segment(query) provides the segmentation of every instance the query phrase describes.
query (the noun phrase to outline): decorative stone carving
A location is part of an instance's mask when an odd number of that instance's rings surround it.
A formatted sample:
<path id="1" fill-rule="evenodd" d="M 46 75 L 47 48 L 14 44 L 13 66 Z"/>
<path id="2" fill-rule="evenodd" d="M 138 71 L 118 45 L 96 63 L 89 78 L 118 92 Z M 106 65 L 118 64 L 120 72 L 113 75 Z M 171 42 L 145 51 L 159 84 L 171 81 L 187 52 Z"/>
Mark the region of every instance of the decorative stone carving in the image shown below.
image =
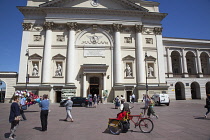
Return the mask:
<path id="1" fill-rule="evenodd" d="M 54 23 L 52 22 L 45 22 L 44 25 L 47 31 L 48 30 L 52 30 L 53 29 Z"/>
<path id="2" fill-rule="evenodd" d="M 113 30 L 116 32 L 120 32 L 122 28 L 122 24 L 113 24 Z"/>
<path id="3" fill-rule="evenodd" d="M 22 23 L 22 26 L 25 31 L 29 31 L 31 29 L 32 25 L 32 23 Z"/>
<path id="4" fill-rule="evenodd" d="M 60 64 L 59 65 L 58 63 L 57 68 L 55 72 L 55 76 L 62 76 L 62 68 Z"/>
<path id="5" fill-rule="evenodd" d="M 41 41 L 41 35 L 34 35 L 34 41 Z"/>
<path id="6" fill-rule="evenodd" d="M 124 43 L 132 43 L 132 37 L 124 37 Z"/>
<path id="7" fill-rule="evenodd" d="M 68 22 L 67 25 L 67 29 L 72 30 L 76 30 L 77 28 L 77 23 L 75 22 Z"/>
<path id="8" fill-rule="evenodd" d="M 161 35 L 162 33 L 162 29 L 164 28 L 156 27 L 154 29 L 154 33 L 157 35 Z"/>
<path id="9" fill-rule="evenodd" d="M 152 66 L 148 66 L 148 77 L 154 77 L 154 73 L 153 75 L 154 70 Z"/>
<path id="10" fill-rule="evenodd" d="M 99 5 L 98 0 L 91 0 L 91 2 L 90 2 L 93 7 L 97 7 Z"/>
<path id="11" fill-rule="evenodd" d="M 141 33 L 143 29 L 143 25 L 135 25 L 135 28 L 136 32 Z"/>
<path id="12" fill-rule="evenodd" d="M 64 42 L 65 40 L 65 39 L 64 35 L 57 35 L 57 41 L 60 42 Z"/>
<path id="13" fill-rule="evenodd" d="M 131 69 L 129 65 L 127 64 L 125 71 L 126 73 L 126 77 L 131 77 L 132 75 Z"/>
<path id="14" fill-rule="evenodd" d="M 35 25 L 33 28 L 33 30 L 38 31 L 42 31 L 43 29 L 44 28 L 40 25 Z"/>
<path id="15" fill-rule="evenodd" d="M 32 76 L 38 76 L 38 68 L 37 64 L 34 64 L 32 74 Z"/>
<path id="16" fill-rule="evenodd" d="M 155 29 L 151 28 L 143 28 L 143 34 L 153 34 L 153 30 Z"/>
<path id="17" fill-rule="evenodd" d="M 64 24 L 56 24 L 55 27 L 56 30 L 65 30 L 65 28 Z"/>
<path id="18" fill-rule="evenodd" d="M 153 44 L 153 39 L 151 38 L 145 38 L 146 40 L 146 44 Z"/>

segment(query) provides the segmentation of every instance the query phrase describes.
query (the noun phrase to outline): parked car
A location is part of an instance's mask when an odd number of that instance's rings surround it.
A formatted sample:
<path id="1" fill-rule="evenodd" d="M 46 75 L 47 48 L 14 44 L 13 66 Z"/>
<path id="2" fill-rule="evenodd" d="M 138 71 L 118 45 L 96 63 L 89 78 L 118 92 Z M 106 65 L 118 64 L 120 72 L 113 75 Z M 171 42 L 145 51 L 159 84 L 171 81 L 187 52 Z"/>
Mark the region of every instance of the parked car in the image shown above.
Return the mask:
<path id="1" fill-rule="evenodd" d="M 154 94 L 152 97 L 153 101 L 154 99 L 155 105 L 166 104 L 168 107 L 170 103 L 170 99 L 168 94 Z"/>
<path id="2" fill-rule="evenodd" d="M 72 97 L 71 99 L 73 102 L 73 106 L 82 106 L 83 107 L 88 105 L 88 100 L 86 98 L 80 97 Z M 60 102 L 60 106 L 63 107 L 64 107 L 65 102 L 66 104 L 67 99 L 62 100 Z"/>

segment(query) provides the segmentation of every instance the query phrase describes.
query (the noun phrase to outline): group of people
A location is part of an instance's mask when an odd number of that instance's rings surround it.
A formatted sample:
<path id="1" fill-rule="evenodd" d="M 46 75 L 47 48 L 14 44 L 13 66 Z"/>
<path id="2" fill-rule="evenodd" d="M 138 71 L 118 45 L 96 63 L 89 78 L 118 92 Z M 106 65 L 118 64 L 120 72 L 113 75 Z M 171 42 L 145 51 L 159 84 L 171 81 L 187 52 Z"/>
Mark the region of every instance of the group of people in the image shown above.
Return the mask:
<path id="1" fill-rule="evenodd" d="M 115 109 L 116 109 L 120 108 L 121 104 L 123 104 L 124 101 L 125 103 L 125 98 L 122 94 L 119 98 L 118 94 L 117 96 L 114 100 L 115 105 Z M 130 104 L 131 102 L 134 103 L 135 99 L 135 94 L 131 94 L 133 95 L 130 95 Z"/>
<path id="2" fill-rule="evenodd" d="M 96 108 L 99 103 L 100 99 L 100 96 L 97 96 L 95 93 L 93 97 L 92 98 L 92 94 L 89 94 L 88 97 L 88 107 L 92 107 Z"/>
<path id="3" fill-rule="evenodd" d="M 12 139 L 14 139 L 16 137 L 15 132 L 19 124 L 19 121 L 23 120 L 27 120 L 25 114 L 24 116 L 23 106 L 26 106 L 26 102 L 27 102 L 24 96 L 21 96 L 21 99 L 20 96 L 14 96 L 13 99 L 14 100 L 12 104 L 11 105 L 10 109 L 9 122 L 11 123 L 10 134 L 9 138 Z M 47 123 L 49 108 L 49 102 L 48 95 L 43 95 L 43 100 L 42 98 L 40 102 L 39 101 L 39 105 L 41 109 L 40 116 L 41 124 L 42 128 L 41 131 L 47 131 Z M 22 120 L 21 118 L 22 115 Z"/>

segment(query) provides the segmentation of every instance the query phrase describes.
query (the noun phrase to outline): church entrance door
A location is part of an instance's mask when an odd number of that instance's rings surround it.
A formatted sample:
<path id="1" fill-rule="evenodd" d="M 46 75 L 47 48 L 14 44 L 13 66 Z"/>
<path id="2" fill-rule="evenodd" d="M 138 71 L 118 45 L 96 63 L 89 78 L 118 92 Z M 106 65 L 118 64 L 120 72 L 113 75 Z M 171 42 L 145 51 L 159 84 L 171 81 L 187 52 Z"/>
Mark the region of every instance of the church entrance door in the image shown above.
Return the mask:
<path id="1" fill-rule="evenodd" d="M 90 80 L 90 88 L 89 86 L 90 91 L 89 92 L 92 96 L 93 97 L 95 93 L 98 97 L 99 93 L 99 78 L 97 77 L 91 77 Z"/>

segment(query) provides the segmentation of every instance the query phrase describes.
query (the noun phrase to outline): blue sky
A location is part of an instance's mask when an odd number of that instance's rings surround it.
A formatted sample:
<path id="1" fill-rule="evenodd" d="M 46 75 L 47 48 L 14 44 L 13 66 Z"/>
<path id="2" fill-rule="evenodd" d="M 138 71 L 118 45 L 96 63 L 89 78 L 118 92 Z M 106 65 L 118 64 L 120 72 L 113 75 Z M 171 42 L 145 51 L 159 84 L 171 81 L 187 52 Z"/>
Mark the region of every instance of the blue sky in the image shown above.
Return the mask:
<path id="1" fill-rule="evenodd" d="M 164 13 L 168 13 L 168 16 L 162 22 L 164 30 L 163 31 L 163 36 L 166 37 L 190 38 L 197 39 L 206 39 L 210 40 L 210 0 L 152 0 L 160 3 L 160 12 Z M 0 19 L 1 17 L 0 26 L 1 30 L 0 35 L 0 46 L 1 52 L 0 71 L 7 71 L 18 72 L 19 66 L 19 60 L 21 43 L 22 31 L 22 27 L 23 17 L 16 7 L 17 6 L 25 6 L 27 1 L 28 0 L 0 0 Z"/>

